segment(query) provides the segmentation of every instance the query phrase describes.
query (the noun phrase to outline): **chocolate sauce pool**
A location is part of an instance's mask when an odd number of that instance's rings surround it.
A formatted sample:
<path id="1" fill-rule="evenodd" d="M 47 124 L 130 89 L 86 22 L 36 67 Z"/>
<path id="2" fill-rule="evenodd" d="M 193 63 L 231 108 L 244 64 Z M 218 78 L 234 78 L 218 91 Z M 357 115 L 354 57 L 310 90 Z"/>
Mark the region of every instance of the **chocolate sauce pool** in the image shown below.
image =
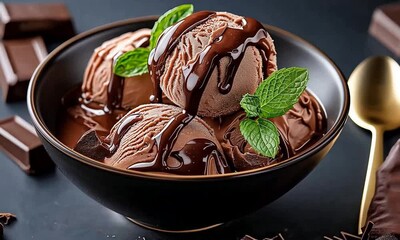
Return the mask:
<path id="1" fill-rule="evenodd" d="M 156 147 L 155 157 L 152 161 L 135 163 L 129 166 L 128 169 L 157 172 L 166 172 L 176 174 L 209 174 L 214 167 L 219 174 L 231 171 L 251 169 L 263 165 L 250 163 L 247 158 L 240 155 L 255 157 L 258 162 L 279 162 L 308 147 L 321 137 L 326 129 L 311 129 L 311 132 L 318 132 L 317 137 L 304 144 L 294 151 L 289 139 L 281 136 L 281 143 L 280 152 L 275 159 L 266 159 L 253 152 L 248 152 L 249 148 L 244 140 L 239 142 L 235 153 L 231 154 L 224 149 L 224 153 L 219 150 L 215 143 L 207 139 L 191 139 L 180 151 L 171 151 L 182 129 L 196 117 L 200 100 L 207 85 L 212 72 L 222 58 L 226 57 L 230 58 L 225 76 L 220 79 L 217 86 L 221 95 L 229 93 L 234 84 L 235 74 L 243 58 L 247 46 L 254 46 L 260 51 L 264 65 L 267 65 L 270 48 L 266 38 L 268 34 L 262 25 L 252 18 L 244 18 L 242 22 L 242 28 L 233 28 L 227 27 L 214 39 L 212 43 L 202 50 L 190 64 L 182 70 L 185 84 L 184 91 L 186 102 L 182 112 L 173 117 L 170 121 L 154 139 Z M 65 106 L 67 110 L 61 118 L 59 139 L 73 149 L 79 138 L 84 135 L 84 131 L 93 129 L 99 132 L 102 147 L 107 150 L 106 156 L 111 156 L 130 127 L 141 121 L 141 116 L 136 113 L 131 112 L 122 119 L 121 128 L 111 134 L 106 134 L 127 110 L 120 109 L 121 95 L 123 84 L 123 79 L 115 76 L 110 81 L 108 92 L 108 102 L 104 108 L 82 104 Z M 154 102 L 162 102 L 162 93 L 160 87 L 160 79 L 163 74 L 166 60 L 179 42 L 181 36 L 216 16 L 215 12 L 204 11 L 193 14 L 166 30 L 160 38 L 156 48 L 151 52 L 149 60 L 149 68 L 154 86 L 154 95 L 149 97 Z M 218 124 L 211 124 L 215 131 L 225 128 L 223 121 Z M 174 157 L 180 164 L 173 166 L 168 164 L 168 157 Z M 234 163 L 230 163 L 233 168 L 229 170 L 225 155 Z M 289 124 L 287 120 L 283 119 L 281 125 Z M 310 95 L 311 102 L 317 102 L 315 98 Z M 264 76 L 267 77 L 267 69 L 264 67 Z M 241 160 L 245 160 L 246 164 L 236 163 Z M 237 144 L 233 141 L 228 140 L 229 144 Z M 327 122 L 324 115 L 322 121 Z M 300 112 L 298 117 L 303 117 Z M 322 109 L 319 105 L 317 109 Z"/>

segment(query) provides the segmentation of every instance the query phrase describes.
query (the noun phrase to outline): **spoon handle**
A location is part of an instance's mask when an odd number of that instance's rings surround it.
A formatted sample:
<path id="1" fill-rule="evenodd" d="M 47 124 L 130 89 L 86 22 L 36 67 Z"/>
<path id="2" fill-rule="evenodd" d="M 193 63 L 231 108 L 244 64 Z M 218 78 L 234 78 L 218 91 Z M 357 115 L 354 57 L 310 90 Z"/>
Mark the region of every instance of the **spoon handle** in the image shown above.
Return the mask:
<path id="1" fill-rule="evenodd" d="M 359 218 L 359 228 L 358 230 L 361 235 L 362 229 L 366 223 L 368 210 L 373 197 L 375 192 L 376 184 L 376 173 L 383 161 L 383 149 L 384 151 L 383 142 L 383 130 L 378 127 L 372 130 L 372 137 L 371 148 L 368 163 L 367 171 L 364 186 L 362 199 Z"/>

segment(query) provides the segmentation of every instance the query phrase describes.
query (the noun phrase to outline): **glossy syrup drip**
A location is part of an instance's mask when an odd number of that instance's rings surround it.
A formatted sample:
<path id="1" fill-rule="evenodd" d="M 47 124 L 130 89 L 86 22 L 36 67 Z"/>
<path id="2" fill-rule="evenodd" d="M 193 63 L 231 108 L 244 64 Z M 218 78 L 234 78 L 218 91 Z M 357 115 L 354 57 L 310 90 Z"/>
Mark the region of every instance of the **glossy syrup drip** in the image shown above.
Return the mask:
<path id="1" fill-rule="evenodd" d="M 227 164 L 225 159 L 218 149 L 214 142 L 207 139 L 195 139 L 190 141 L 179 151 L 171 152 L 181 131 L 194 117 L 185 113 L 180 113 L 169 121 L 161 132 L 153 138 L 157 148 L 157 154 L 153 161 L 149 162 L 140 162 L 132 165 L 127 169 L 146 171 L 159 171 L 180 174 L 194 174 L 199 175 L 215 173 L 223 174 L 227 168 Z M 168 159 L 170 156 L 174 157 L 180 164 L 176 166 L 172 166 L 168 163 Z M 215 170 L 214 168 L 211 159 L 214 159 L 215 165 Z"/>
<path id="2" fill-rule="evenodd" d="M 107 98 L 106 103 L 104 107 L 104 111 L 108 113 L 112 112 L 114 109 L 121 108 L 122 103 L 123 93 L 125 78 L 117 75 L 113 72 L 117 59 L 124 53 L 120 51 L 113 56 L 113 61 L 111 66 L 111 70 L 112 76 L 109 82 L 107 90 Z"/>
<path id="3" fill-rule="evenodd" d="M 135 124 L 140 121 L 143 120 L 143 115 L 139 113 L 133 113 L 129 114 L 129 112 L 121 121 L 117 128 L 109 135 L 102 141 L 102 146 L 107 149 L 110 153 L 109 156 L 110 156 L 118 149 L 120 142 L 129 129 Z"/>
<path id="4" fill-rule="evenodd" d="M 225 173 L 227 166 L 226 162 L 223 156 L 218 149 L 215 143 L 207 139 L 193 139 L 186 144 L 180 151 L 174 151 L 170 155 L 179 161 L 180 165 L 176 167 L 172 167 L 171 170 L 179 169 L 180 172 L 184 172 L 189 174 L 202 175 L 208 175 L 217 173 L 221 174 Z"/>
<path id="5" fill-rule="evenodd" d="M 182 113 L 171 119 L 166 125 L 153 139 L 155 142 L 157 149 L 157 154 L 153 161 L 149 162 L 142 162 L 131 165 L 128 169 L 139 169 L 143 171 L 159 171 L 163 169 L 167 169 L 167 160 L 169 156 L 173 146 L 177 139 L 180 131 L 190 122 L 193 117 L 187 114 Z"/>
<path id="6" fill-rule="evenodd" d="M 104 109 L 105 112 L 112 112 L 114 109 L 122 107 L 121 106 L 123 94 L 123 91 L 125 78 L 119 76 L 115 74 L 113 74 L 112 78 L 109 83 L 107 91 L 107 98 L 106 103 Z"/>

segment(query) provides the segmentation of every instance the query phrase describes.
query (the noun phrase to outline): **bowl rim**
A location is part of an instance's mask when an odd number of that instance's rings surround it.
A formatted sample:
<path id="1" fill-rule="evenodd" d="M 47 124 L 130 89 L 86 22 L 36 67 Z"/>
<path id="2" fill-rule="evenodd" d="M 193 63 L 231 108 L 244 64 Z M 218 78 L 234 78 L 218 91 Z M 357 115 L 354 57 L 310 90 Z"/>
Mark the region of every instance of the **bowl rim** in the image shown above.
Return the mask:
<path id="1" fill-rule="evenodd" d="M 27 100 L 28 110 L 37 131 L 45 140 L 58 150 L 72 158 L 83 163 L 106 171 L 134 177 L 140 177 L 159 180 L 176 181 L 211 180 L 243 177 L 270 172 L 280 169 L 304 160 L 317 152 L 329 144 L 341 131 L 347 120 L 350 104 L 350 95 L 346 79 L 342 72 L 329 56 L 317 47 L 300 37 L 294 34 L 275 26 L 263 24 L 267 31 L 271 31 L 287 37 L 303 44 L 308 48 L 313 50 L 326 60 L 340 78 L 343 91 L 344 103 L 337 119 L 327 133 L 307 150 L 303 151 L 300 155 L 289 158 L 281 162 L 274 164 L 254 169 L 216 175 L 172 175 L 160 173 L 135 171 L 116 168 L 90 158 L 79 153 L 69 148 L 59 140 L 49 131 L 41 118 L 40 118 L 34 103 L 34 95 L 36 83 L 48 65 L 60 54 L 66 49 L 76 43 L 86 38 L 101 32 L 131 24 L 147 21 L 153 21 L 157 20 L 158 16 L 145 16 L 122 20 L 99 26 L 79 34 L 66 41 L 55 49 L 41 62 L 32 75 L 29 85 L 27 95 Z"/>

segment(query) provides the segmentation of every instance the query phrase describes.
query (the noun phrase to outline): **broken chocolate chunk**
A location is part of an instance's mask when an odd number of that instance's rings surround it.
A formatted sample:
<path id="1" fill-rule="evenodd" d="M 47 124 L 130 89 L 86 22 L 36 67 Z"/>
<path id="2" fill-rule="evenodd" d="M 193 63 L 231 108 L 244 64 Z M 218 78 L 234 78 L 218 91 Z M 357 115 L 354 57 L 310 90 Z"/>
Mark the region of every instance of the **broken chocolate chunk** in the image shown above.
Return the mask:
<path id="1" fill-rule="evenodd" d="M 26 99 L 28 85 L 31 77 L 34 71 L 39 64 L 47 55 L 47 51 L 45 46 L 41 37 L 36 37 L 32 38 L 11 40 L 5 40 L 0 43 L 0 86 L 2 90 L 3 99 L 7 102 L 11 102 Z"/>
<path id="2" fill-rule="evenodd" d="M 51 160 L 40 141 L 33 127 L 28 123 L 18 116 L 15 116 L 7 119 L 0 120 L 0 150 L 2 150 L 24 171 L 29 174 L 38 174 L 54 169 L 54 164 Z"/>
<path id="3" fill-rule="evenodd" d="M 90 130 L 83 135 L 78 142 L 74 150 L 84 155 L 96 160 L 100 161 L 104 160 L 104 158 L 110 154 L 109 150 L 102 145 L 102 142 L 97 134 L 98 133 L 94 130 Z"/>

